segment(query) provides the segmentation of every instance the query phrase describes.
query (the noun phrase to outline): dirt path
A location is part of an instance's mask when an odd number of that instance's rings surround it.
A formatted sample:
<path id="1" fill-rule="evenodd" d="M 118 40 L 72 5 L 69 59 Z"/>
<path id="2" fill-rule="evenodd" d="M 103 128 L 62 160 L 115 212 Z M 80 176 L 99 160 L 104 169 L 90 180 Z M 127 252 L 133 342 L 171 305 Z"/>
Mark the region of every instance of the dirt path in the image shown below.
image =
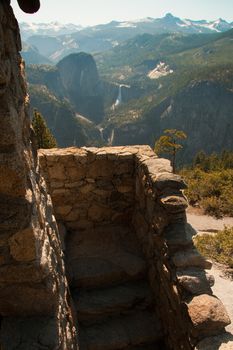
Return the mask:
<path id="1" fill-rule="evenodd" d="M 233 217 L 225 217 L 221 219 L 217 219 L 213 217 L 205 215 L 204 215 L 197 209 L 192 208 L 188 208 L 187 213 L 188 222 L 199 232 L 212 231 L 216 231 L 221 230 L 226 226 L 233 226 Z"/>
<path id="2" fill-rule="evenodd" d="M 232 322 L 226 329 L 228 334 L 216 337 L 214 344 L 211 345 L 212 340 L 210 338 L 210 345 L 207 341 L 199 350 L 233 350 L 233 280 L 232 280 L 224 275 L 224 266 L 214 263 L 212 269 L 207 272 L 214 276 L 215 280 L 215 284 L 212 288 L 213 292 L 222 301 L 226 308 L 228 312 L 230 318 Z M 205 215 L 198 210 L 193 208 L 188 208 L 187 213 L 187 217 L 188 221 L 198 233 L 202 232 L 214 232 L 222 229 L 226 226 L 233 226 L 233 217 L 225 217 L 222 219 L 216 219 L 212 217 Z"/>
<path id="3" fill-rule="evenodd" d="M 215 284 L 212 289 L 215 295 L 221 299 L 227 310 L 230 318 L 233 323 L 233 281 L 225 277 L 224 278 L 223 267 L 218 264 L 214 264 L 212 268 L 208 273 L 213 275 L 215 279 Z M 233 324 L 230 324 L 226 329 L 227 332 L 218 336 L 206 338 L 194 349 L 197 350 L 233 350 Z"/>
<path id="4" fill-rule="evenodd" d="M 213 266 L 210 272 L 214 277 L 215 279 L 215 284 L 212 288 L 213 291 L 216 296 L 220 298 L 227 310 L 230 318 L 232 322 L 232 324 L 227 327 L 226 330 L 232 334 L 233 334 L 233 281 L 228 278 L 224 277 L 224 272 L 222 266 L 218 264 L 213 264 Z"/>

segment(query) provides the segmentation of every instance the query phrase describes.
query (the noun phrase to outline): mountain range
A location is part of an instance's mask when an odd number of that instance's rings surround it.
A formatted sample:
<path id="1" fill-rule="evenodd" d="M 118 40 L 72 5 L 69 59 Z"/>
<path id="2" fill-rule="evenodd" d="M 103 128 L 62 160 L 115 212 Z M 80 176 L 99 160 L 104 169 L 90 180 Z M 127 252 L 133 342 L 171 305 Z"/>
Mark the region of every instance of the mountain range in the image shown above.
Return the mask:
<path id="1" fill-rule="evenodd" d="M 220 33 L 229 30 L 233 27 L 233 23 L 229 23 L 222 19 L 211 21 L 202 20 L 198 21 L 194 21 L 189 19 L 181 19 L 169 13 L 164 17 L 155 19 L 150 17 L 133 21 L 119 22 L 121 21 L 113 21 L 109 23 L 83 28 L 81 26 L 72 24 L 63 25 L 56 22 L 52 23 L 31 24 L 23 23 L 20 24 L 22 37 L 22 40 L 28 44 L 26 52 L 32 48 L 36 48 L 41 56 L 53 62 L 57 62 L 64 57 L 71 53 L 83 51 L 89 53 L 94 53 L 106 51 L 119 45 L 129 39 L 141 34 L 147 33 L 152 35 L 166 33 L 200 34 L 203 33 Z M 43 63 L 40 56 L 37 63 Z M 30 55 L 27 54 L 29 63 L 33 63 L 29 60 Z"/>
<path id="2" fill-rule="evenodd" d="M 79 25 L 73 24 L 72 23 L 64 24 L 58 22 L 42 23 L 37 23 L 21 22 L 20 25 L 20 30 L 23 40 L 25 40 L 29 37 L 35 35 L 57 36 L 58 35 L 70 34 L 79 30 L 83 29 L 83 27 Z"/>
<path id="3" fill-rule="evenodd" d="M 180 163 L 191 162 L 196 152 L 203 150 L 208 153 L 233 149 L 232 133 L 233 97 L 233 29 L 222 31 L 216 28 L 204 33 L 190 33 L 172 30 L 168 32 L 160 31 L 156 34 L 142 32 L 127 39 L 127 35 L 117 45 L 94 54 L 79 52 L 73 52 L 65 45 L 63 54 L 69 53 L 55 65 L 50 56 L 43 56 L 39 50 L 27 42 L 36 37 L 44 50 L 49 50 L 54 39 L 77 36 L 89 29 L 93 32 L 93 36 L 89 36 L 89 44 L 83 34 L 83 45 L 91 45 L 91 41 L 97 48 L 103 43 L 104 33 L 113 36 L 133 28 L 126 25 L 120 29 L 107 31 L 106 27 L 113 28 L 112 22 L 96 31 L 99 36 L 95 37 L 93 28 L 83 29 L 72 34 L 60 36 L 33 36 L 26 41 L 35 63 L 37 54 L 44 60 L 43 65 L 26 65 L 27 78 L 30 86 L 31 105 L 41 111 L 60 146 L 108 145 L 149 144 L 153 147 L 155 140 L 167 129 L 180 129 L 186 132 L 188 137 L 179 156 Z M 173 16 L 169 15 L 163 21 L 177 23 Z M 50 44 L 46 47 L 42 46 L 47 39 Z"/>

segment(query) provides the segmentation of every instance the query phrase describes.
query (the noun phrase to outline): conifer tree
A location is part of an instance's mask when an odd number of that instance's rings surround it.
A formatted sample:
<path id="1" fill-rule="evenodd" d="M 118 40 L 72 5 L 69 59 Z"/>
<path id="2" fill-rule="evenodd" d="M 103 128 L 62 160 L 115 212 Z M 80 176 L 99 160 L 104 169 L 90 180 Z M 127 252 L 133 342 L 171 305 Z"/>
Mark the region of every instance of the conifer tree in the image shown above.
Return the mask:
<path id="1" fill-rule="evenodd" d="M 155 144 L 155 148 L 154 149 L 155 153 L 159 154 L 164 153 L 171 155 L 171 162 L 174 174 L 176 170 L 176 158 L 177 152 L 183 148 L 183 147 L 178 141 L 182 140 L 187 138 L 187 136 L 182 130 L 172 129 L 168 129 L 164 131 L 165 135 L 163 135 L 159 138 Z"/>
<path id="2" fill-rule="evenodd" d="M 56 140 L 47 126 L 47 125 L 44 119 L 40 113 L 36 110 L 34 110 L 33 118 L 32 121 L 32 125 L 35 133 L 37 145 L 38 148 L 42 148 L 46 149 L 53 148 L 57 147 L 57 143 Z"/>

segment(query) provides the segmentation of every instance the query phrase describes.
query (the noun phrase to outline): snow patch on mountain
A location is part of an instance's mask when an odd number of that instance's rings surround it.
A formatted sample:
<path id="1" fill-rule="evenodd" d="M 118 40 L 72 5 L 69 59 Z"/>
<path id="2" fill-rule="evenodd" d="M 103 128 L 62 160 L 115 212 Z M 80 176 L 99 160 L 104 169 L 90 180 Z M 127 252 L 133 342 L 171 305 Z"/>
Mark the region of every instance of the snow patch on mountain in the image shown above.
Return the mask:
<path id="1" fill-rule="evenodd" d="M 155 19 L 151 17 L 147 17 L 145 18 L 137 19 L 130 22 L 137 24 L 135 23 L 153 23 Z"/>
<path id="2" fill-rule="evenodd" d="M 24 40 L 33 35 L 43 35 L 54 36 L 66 34 L 70 34 L 83 29 L 83 27 L 79 25 L 77 25 L 70 23 L 66 24 L 62 24 L 58 22 L 42 23 L 33 23 L 21 22 L 20 25 L 19 23 L 22 36 Z"/>
<path id="3" fill-rule="evenodd" d="M 137 26 L 132 22 L 119 22 L 119 24 L 115 27 L 120 28 L 136 28 Z"/>
<path id="4" fill-rule="evenodd" d="M 174 71 L 164 62 L 160 62 L 154 69 L 149 72 L 147 76 L 151 79 L 157 79 L 161 77 L 166 76 L 173 73 Z"/>

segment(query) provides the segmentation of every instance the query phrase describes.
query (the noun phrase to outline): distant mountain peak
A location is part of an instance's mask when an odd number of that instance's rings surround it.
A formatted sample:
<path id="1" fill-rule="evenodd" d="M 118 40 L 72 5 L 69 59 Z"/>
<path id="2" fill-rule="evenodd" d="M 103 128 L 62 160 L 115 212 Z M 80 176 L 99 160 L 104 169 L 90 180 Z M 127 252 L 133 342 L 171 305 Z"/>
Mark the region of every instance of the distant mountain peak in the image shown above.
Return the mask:
<path id="1" fill-rule="evenodd" d="M 83 51 L 90 53 L 96 53 L 105 51 L 117 47 L 127 40 L 143 33 L 147 35 L 157 35 L 171 33 L 178 33 L 187 35 L 191 34 L 214 33 L 220 33 L 225 32 L 233 28 L 233 23 L 230 23 L 220 18 L 214 21 L 200 20 L 183 19 L 176 17 L 171 13 L 167 13 L 163 18 L 157 18 L 148 17 L 134 20 L 124 21 L 112 21 L 106 24 L 101 24 L 93 26 L 82 28 L 78 25 L 72 24 L 62 24 L 58 22 L 46 23 L 20 23 L 21 33 L 23 41 L 28 43 L 32 46 L 36 47 L 41 55 L 46 57 L 51 61 L 56 62 L 71 53 Z M 146 36 L 136 44 L 143 47 Z"/>
<path id="2" fill-rule="evenodd" d="M 20 23 L 20 29 L 24 40 L 29 37 L 33 35 L 47 35 L 54 36 L 66 34 L 70 34 L 80 30 L 84 28 L 80 25 L 75 24 L 71 23 L 64 24 L 57 21 L 52 21 L 54 22 L 42 23 L 36 23 L 24 22 Z"/>
<path id="3" fill-rule="evenodd" d="M 173 13 L 166 13 L 165 18 L 176 18 L 171 14 Z"/>

